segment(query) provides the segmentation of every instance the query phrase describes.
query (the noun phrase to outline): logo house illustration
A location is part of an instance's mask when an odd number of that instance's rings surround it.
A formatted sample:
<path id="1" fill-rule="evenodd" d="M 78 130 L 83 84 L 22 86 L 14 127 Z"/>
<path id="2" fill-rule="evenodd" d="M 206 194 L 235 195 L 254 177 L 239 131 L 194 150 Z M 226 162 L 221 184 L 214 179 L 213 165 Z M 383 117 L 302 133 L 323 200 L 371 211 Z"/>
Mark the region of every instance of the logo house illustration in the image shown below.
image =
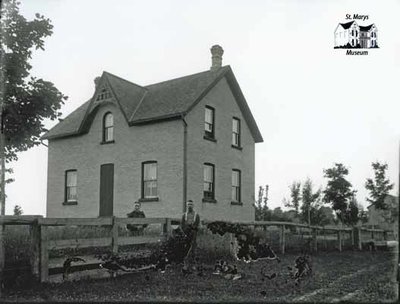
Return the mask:
<path id="1" fill-rule="evenodd" d="M 363 49 L 378 48 L 378 29 L 374 23 L 366 26 L 360 26 L 355 20 L 345 23 L 339 23 L 336 28 L 334 34 L 334 48 L 353 49 Z"/>

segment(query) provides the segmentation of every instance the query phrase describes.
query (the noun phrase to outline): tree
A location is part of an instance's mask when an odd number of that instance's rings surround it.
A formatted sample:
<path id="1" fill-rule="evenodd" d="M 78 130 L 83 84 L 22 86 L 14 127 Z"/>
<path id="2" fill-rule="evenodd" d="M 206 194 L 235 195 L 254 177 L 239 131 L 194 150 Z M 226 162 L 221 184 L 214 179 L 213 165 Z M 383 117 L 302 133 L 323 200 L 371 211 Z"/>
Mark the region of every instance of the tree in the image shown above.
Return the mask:
<path id="1" fill-rule="evenodd" d="M 389 191 L 393 189 L 394 185 L 387 177 L 386 179 L 386 171 L 388 168 L 388 164 L 382 164 L 378 162 L 373 162 L 372 167 L 374 171 L 374 179 L 368 178 L 365 184 L 365 188 L 370 192 L 367 201 L 373 204 L 377 209 L 386 210 L 390 207 L 385 204 L 385 198 L 389 193 Z"/>
<path id="2" fill-rule="evenodd" d="M 328 225 L 332 225 L 335 224 L 335 220 L 332 208 L 327 206 L 321 206 L 318 210 L 318 214 L 316 221 L 316 225 L 324 226 Z"/>
<path id="3" fill-rule="evenodd" d="M 6 185 L 10 183 L 14 182 L 14 178 L 7 178 L 5 181 L 5 185 Z M 11 174 L 13 173 L 13 169 L 11 168 L 6 168 L 5 173 Z M 0 187 L 0 193 L 2 188 L 3 187 Z M 0 166 L 0 170 L 1 172 L 1 168 Z"/>
<path id="4" fill-rule="evenodd" d="M 368 216 L 368 212 L 363 209 L 365 208 L 361 205 L 358 205 L 359 211 L 359 218 L 362 224 L 363 224 L 367 223 L 369 218 Z"/>
<path id="5" fill-rule="evenodd" d="M 349 202 L 349 203 L 343 217 L 343 223 L 350 226 L 355 226 L 358 222 L 360 218 L 360 212 L 357 201 L 355 197 L 353 197 Z"/>
<path id="6" fill-rule="evenodd" d="M 317 190 L 316 192 L 313 192 L 313 186 L 312 181 L 308 178 L 304 183 L 302 189 L 302 204 L 300 208 L 301 210 L 300 214 L 302 221 L 307 223 L 310 225 L 316 221 L 312 221 L 312 217 L 314 220 L 316 219 L 318 210 L 321 204 L 320 198 L 321 194 L 321 190 Z"/>
<path id="7" fill-rule="evenodd" d="M 17 216 L 21 215 L 23 214 L 23 210 L 22 209 L 19 205 L 15 205 L 13 212 L 14 215 Z"/>
<path id="8" fill-rule="evenodd" d="M 294 181 L 289 187 L 290 191 L 290 195 L 291 199 L 289 200 L 284 200 L 284 206 L 287 207 L 291 208 L 297 213 L 295 214 L 299 214 L 299 208 L 301 200 L 300 187 L 301 189 L 301 184 L 302 183 Z"/>
<path id="9" fill-rule="evenodd" d="M 328 178 L 328 182 L 326 187 L 322 194 L 324 194 L 323 199 L 324 202 L 332 205 L 332 208 L 340 222 L 343 223 L 344 221 L 344 216 L 347 210 L 350 201 L 353 197 L 356 191 L 352 189 L 352 184 L 344 178 L 350 173 L 347 168 L 343 164 L 339 163 L 335 163 L 334 167 L 324 170 L 324 177 Z"/>
<path id="10" fill-rule="evenodd" d="M 66 98 L 51 82 L 29 76 L 32 67 L 29 63 L 34 48 L 44 50 L 44 39 L 52 34 L 52 26 L 50 20 L 39 14 L 35 14 L 35 19 L 28 21 L 19 12 L 19 2 L 15 0 L 3 0 L 0 9 L 1 18 L 0 45 L 0 138 L 0 151 L 1 167 L 5 168 L 6 161 L 17 160 L 17 153 L 41 144 L 40 138 L 41 134 L 46 131 L 42 123 L 44 119 L 54 120 L 61 115 L 59 111 Z M 1 182 L 2 187 L 1 196 L 1 214 L 4 215 L 5 205 L 5 193 L 4 189 L 5 171 L 2 169 Z"/>
<path id="11" fill-rule="evenodd" d="M 258 221 L 265 221 L 270 220 L 271 211 L 269 209 L 267 204 L 268 202 L 268 193 L 269 187 L 267 184 L 265 187 L 259 186 L 259 189 L 258 198 L 255 204 L 255 219 Z"/>

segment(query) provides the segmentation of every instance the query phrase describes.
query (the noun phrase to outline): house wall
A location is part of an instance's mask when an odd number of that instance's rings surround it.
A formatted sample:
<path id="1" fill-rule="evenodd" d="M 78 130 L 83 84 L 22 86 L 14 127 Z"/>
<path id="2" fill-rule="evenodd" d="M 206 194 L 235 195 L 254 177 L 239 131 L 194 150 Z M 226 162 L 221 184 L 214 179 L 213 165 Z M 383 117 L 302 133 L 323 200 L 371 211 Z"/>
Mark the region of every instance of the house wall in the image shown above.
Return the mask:
<path id="1" fill-rule="evenodd" d="M 335 33 L 335 46 L 341 46 L 346 45 L 349 41 L 349 30 L 346 30 L 344 29 L 340 26 L 339 25 Z"/>
<path id="2" fill-rule="evenodd" d="M 255 142 L 225 78 L 223 78 L 186 116 L 188 135 L 187 165 L 188 181 L 187 198 L 194 201 L 196 209 L 203 218 L 214 220 L 229 220 L 252 221 L 255 217 L 253 202 L 254 202 L 255 176 L 254 168 L 255 162 Z M 203 165 L 206 161 L 215 165 L 215 195 L 216 203 L 202 202 L 203 196 Z M 211 106 L 215 109 L 215 137 L 217 142 L 210 141 L 203 138 L 204 134 L 204 115 L 206 105 Z M 242 205 L 231 205 L 231 181 L 232 169 L 241 169 Z M 241 124 L 241 144 L 244 149 L 240 150 L 231 147 L 232 133 L 232 120 L 233 116 L 240 118 Z"/>
<path id="3" fill-rule="evenodd" d="M 47 217 L 97 217 L 99 212 L 100 164 L 114 163 L 114 215 L 125 217 L 128 212 L 133 210 L 133 201 L 141 197 L 141 165 L 143 161 L 154 160 L 158 161 L 158 189 L 159 201 L 147 202 L 142 202 L 142 208 L 147 217 L 173 217 L 182 212 L 183 190 L 183 124 L 181 120 L 168 121 L 155 124 L 128 127 L 126 120 L 118 107 L 113 104 L 104 104 L 99 109 L 87 134 L 75 137 L 49 141 L 48 158 Z M 78 204 L 71 206 L 63 206 L 64 196 L 65 170 L 77 168 L 78 180 Z M 110 110 L 114 115 L 114 134 L 115 144 L 99 144 L 102 140 L 102 121 L 104 114 Z"/>
<path id="4" fill-rule="evenodd" d="M 351 44 L 353 39 L 355 40 L 355 44 L 359 44 L 360 42 L 360 30 L 358 25 L 354 23 L 349 29 L 345 29 L 341 26 L 339 25 L 336 30 L 334 36 L 335 34 L 335 46 L 344 46 L 348 44 L 349 43 Z M 357 31 L 358 35 L 352 35 L 352 30 Z"/>

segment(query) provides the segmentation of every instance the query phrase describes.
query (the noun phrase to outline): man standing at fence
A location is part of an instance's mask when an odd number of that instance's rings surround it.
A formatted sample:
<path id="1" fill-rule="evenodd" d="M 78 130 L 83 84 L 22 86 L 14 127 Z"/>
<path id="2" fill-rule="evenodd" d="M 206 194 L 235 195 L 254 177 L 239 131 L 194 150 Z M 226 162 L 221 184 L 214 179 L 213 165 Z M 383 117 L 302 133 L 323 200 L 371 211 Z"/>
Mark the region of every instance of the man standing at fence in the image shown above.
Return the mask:
<path id="1" fill-rule="evenodd" d="M 200 216 L 195 212 L 194 208 L 194 204 L 192 200 L 188 200 L 186 204 L 186 212 L 182 215 L 181 225 L 182 229 L 186 236 L 188 241 L 189 249 L 184 259 L 184 265 L 183 269 L 188 271 L 189 263 L 193 263 L 195 255 L 197 244 L 196 242 L 198 229 L 200 224 Z"/>
<path id="2" fill-rule="evenodd" d="M 141 205 L 139 201 L 135 201 L 134 204 L 134 210 L 131 212 L 127 214 L 128 218 L 145 218 L 145 214 L 141 209 Z M 143 233 L 144 227 L 145 229 L 148 225 L 147 224 L 141 225 L 129 224 L 128 223 L 127 228 L 132 234 L 133 235 L 142 235 Z"/>

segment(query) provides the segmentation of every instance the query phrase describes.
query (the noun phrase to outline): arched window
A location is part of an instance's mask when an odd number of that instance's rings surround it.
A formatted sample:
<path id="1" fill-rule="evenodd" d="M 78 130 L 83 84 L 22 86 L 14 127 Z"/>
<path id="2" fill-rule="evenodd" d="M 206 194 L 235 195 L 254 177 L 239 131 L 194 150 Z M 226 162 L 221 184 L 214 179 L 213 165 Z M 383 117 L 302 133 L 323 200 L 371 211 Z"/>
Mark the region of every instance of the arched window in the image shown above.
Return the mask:
<path id="1" fill-rule="evenodd" d="M 109 112 L 105 114 L 103 120 L 103 142 L 107 143 L 108 142 L 113 142 L 114 140 L 113 131 L 114 125 L 113 114 L 110 112 Z"/>

